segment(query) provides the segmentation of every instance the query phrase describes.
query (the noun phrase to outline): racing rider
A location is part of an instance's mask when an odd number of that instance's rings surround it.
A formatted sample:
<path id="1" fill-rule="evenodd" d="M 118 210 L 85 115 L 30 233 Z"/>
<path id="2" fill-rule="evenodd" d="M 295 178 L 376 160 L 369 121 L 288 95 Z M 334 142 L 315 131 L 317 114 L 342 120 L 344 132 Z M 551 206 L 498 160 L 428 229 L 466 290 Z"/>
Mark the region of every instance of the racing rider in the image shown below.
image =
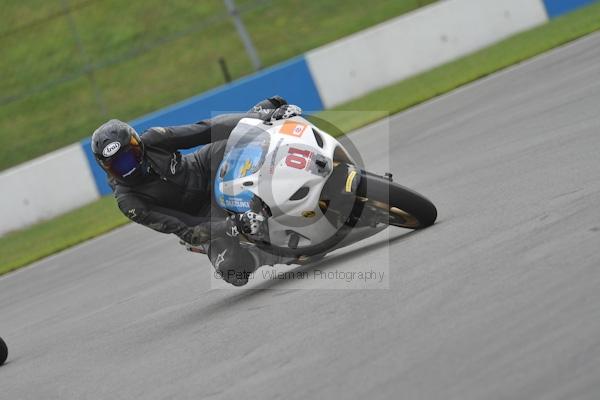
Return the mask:
<path id="1" fill-rule="evenodd" d="M 224 155 L 227 138 L 240 120 L 245 117 L 258 118 L 268 121 L 287 118 L 301 114 L 301 109 L 276 95 L 259 103 L 246 113 L 220 115 L 214 118 L 187 125 L 149 128 L 140 136 L 130 125 L 115 119 L 108 121 L 94 131 L 91 142 L 92 150 L 98 163 L 106 173 L 120 209 L 129 219 L 159 232 L 176 234 L 189 249 L 205 248 L 218 274 L 226 281 L 237 286 L 246 284 L 250 273 L 259 266 L 247 251 L 240 246 L 237 236 L 240 231 L 249 235 L 257 234 L 261 230 L 264 220 L 262 216 L 249 211 L 241 215 L 230 216 L 212 204 L 212 186 L 216 171 Z M 178 150 L 192 148 L 204 144 L 201 149 L 183 156 Z"/>

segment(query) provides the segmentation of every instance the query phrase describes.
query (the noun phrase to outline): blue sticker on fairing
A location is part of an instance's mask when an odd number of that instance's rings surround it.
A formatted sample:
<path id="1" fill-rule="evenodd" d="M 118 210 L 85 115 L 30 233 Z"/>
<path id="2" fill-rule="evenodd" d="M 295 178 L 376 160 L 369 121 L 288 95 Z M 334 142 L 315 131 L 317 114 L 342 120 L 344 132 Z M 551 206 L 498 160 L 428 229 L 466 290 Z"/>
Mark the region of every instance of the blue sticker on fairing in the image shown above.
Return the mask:
<path id="1" fill-rule="evenodd" d="M 250 205 L 254 195 L 251 191 L 245 190 L 233 195 L 223 193 L 220 188 L 222 183 L 236 180 L 253 174 L 259 170 L 263 161 L 263 157 L 264 149 L 260 145 L 251 144 L 241 147 L 233 147 L 225 156 L 217 172 L 214 185 L 215 197 L 219 206 L 224 209 L 237 213 L 242 213 L 251 209 Z"/>
<path id="2" fill-rule="evenodd" d="M 235 196 L 224 195 L 222 200 L 223 204 L 222 207 L 230 211 L 237 213 L 243 213 L 251 209 L 250 205 L 253 197 L 253 193 L 248 191 L 244 191 Z"/>

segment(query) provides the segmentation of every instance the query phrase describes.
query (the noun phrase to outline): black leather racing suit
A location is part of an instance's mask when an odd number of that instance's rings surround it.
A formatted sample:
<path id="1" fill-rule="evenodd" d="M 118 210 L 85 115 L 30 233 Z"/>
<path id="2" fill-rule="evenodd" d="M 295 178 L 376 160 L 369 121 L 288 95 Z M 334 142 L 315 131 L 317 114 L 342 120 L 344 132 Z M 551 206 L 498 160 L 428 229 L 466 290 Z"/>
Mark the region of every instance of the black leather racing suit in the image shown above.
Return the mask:
<path id="1" fill-rule="evenodd" d="M 264 110 L 272 110 L 286 103 L 281 97 L 275 97 L 263 101 L 255 106 L 249 113 L 227 114 L 193 124 L 179 126 L 151 128 L 141 135 L 145 153 L 144 169 L 146 173 L 135 182 L 124 182 L 110 181 L 120 210 L 131 220 L 163 233 L 174 233 L 187 243 L 197 244 L 215 236 L 223 236 L 227 228 L 225 212 L 213 205 L 212 184 L 217 169 L 223 157 L 227 138 L 240 120 L 245 117 L 268 119 L 271 115 Z M 192 148 L 199 145 L 207 145 L 194 153 L 181 155 L 178 150 Z"/>

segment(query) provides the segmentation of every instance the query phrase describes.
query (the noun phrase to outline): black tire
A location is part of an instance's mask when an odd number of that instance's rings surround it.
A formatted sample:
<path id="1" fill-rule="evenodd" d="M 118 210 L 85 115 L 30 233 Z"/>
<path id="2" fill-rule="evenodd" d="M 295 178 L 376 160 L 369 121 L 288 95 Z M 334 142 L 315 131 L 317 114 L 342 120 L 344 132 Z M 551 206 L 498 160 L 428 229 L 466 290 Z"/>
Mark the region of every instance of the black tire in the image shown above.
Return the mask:
<path id="1" fill-rule="evenodd" d="M 384 177 L 379 176 L 363 171 L 357 194 L 364 199 L 365 204 L 377 209 L 384 211 L 383 215 L 388 218 L 388 221 L 380 221 L 389 223 L 391 225 L 411 229 L 422 229 L 432 225 L 435 221 L 437 217 L 437 210 L 433 203 L 423 196 L 416 192 L 391 181 Z"/>
<path id="2" fill-rule="evenodd" d="M 1 337 L 0 340 L 0 365 L 3 365 L 6 360 L 8 355 L 8 351 L 7 346 L 3 339 Z"/>

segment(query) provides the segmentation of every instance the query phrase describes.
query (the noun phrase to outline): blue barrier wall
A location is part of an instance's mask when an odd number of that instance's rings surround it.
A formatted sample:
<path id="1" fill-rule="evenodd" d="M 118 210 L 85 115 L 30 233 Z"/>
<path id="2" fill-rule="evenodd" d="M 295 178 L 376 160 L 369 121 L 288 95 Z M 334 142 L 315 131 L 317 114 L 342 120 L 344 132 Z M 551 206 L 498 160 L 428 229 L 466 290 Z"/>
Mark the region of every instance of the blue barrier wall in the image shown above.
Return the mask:
<path id="1" fill-rule="evenodd" d="M 94 178 L 95 182 L 99 195 L 103 196 L 112 193 L 112 191 L 108 183 L 107 176 L 105 172 L 100 168 L 96 162 L 91 149 L 91 142 L 89 138 L 81 141 L 81 144 L 87 159 L 88 165 L 91 171 Z"/>
<path id="2" fill-rule="evenodd" d="M 319 111 L 323 109 L 323 105 L 305 59 L 301 56 L 228 84 L 147 115 L 129 122 L 139 133 L 153 126 L 166 126 L 186 124 L 209 118 L 222 112 L 246 111 L 261 100 L 276 94 L 283 96 L 291 103 L 300 105 L 304 109 L 310 111 Z M 86 154 L 100 195 L 110 194 L 111 190 L 107 182 L 105 173 L 95 162 L 90 146 L 90 140 L 86 139 L 80 142 Z"/>
<path id="3" fill-rule="evenodd" d="M 543 0 L 549 17 L 552 18 L 559 16 L 572 11 L 585 5 L 587 5 L 594 2 L 598 0 Z"/>

